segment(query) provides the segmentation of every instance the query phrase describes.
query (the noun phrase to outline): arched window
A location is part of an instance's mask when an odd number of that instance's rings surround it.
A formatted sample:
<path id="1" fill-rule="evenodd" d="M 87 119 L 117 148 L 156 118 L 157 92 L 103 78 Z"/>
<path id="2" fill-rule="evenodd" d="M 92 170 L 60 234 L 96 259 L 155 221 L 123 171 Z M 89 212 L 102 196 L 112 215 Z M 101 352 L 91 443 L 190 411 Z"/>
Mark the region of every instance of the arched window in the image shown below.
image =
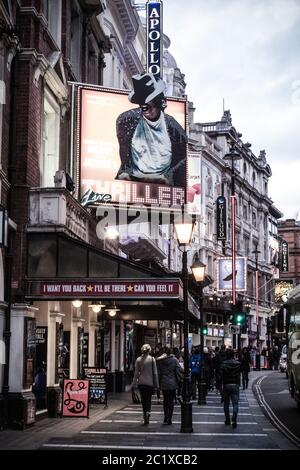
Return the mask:
<path id="1" fill-rule="evenodd" d="M 256 175 L 254 171 L 253 170 L 252 177 L 252 183 L 254 187 L 256 184 Z"/>

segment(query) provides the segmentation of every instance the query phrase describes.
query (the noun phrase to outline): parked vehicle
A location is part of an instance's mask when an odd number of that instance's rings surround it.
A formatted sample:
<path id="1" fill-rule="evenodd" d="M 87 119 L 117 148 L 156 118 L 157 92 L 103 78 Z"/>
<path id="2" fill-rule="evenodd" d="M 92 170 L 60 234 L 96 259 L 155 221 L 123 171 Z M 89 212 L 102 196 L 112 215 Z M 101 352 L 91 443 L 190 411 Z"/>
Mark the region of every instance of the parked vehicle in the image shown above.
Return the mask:
<path id="1" fill-rule="evenodd" d="M 279 369 L 281 373 L 282 371 L 282 373 L 287 371 L 287 357 L 281 356 L 280 358 L 279 365 Z"/>
<path id="2" fill-rule="evenodd" d="M 287 303 L 288 346 L 287 351 L 287 368 L 289 389 L 292 397 L 294 398 L 297 404 L 297 407 L 300 411 L 300 284 L 296 288 L 290 291 Z"/>

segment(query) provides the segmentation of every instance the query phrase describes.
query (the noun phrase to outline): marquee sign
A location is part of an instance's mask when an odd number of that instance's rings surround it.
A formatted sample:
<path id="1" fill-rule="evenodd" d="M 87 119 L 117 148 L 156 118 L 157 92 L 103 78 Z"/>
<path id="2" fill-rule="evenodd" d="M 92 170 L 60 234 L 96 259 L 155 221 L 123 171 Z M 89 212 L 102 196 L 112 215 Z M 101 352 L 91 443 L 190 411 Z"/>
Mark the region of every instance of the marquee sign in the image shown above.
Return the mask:
<path id="1" fill-rule="evenodd" d="M 138 280 L 130 279 L 91 281 L 76 281 L 54 282 L 56 281 L 42 282 L 40 285 L 40 295 L 46 297 L 69 298 L 93 298 L 110 299 L 114 298 L 139 299 L 143 298 L 148 299 L 152 298 L 159 299 L 182 299 L 182 289 L 180 279 L 173 279 L 148 279 Z"/>
<path id="2" fill-rule="evenodd" d="M 146 5 L 147 13 L 147 71 L 153 74 L 157 78 L 162 78 L 162 10 L 163 6 L 160 0 L 157 1 L 149 0 Z"/>

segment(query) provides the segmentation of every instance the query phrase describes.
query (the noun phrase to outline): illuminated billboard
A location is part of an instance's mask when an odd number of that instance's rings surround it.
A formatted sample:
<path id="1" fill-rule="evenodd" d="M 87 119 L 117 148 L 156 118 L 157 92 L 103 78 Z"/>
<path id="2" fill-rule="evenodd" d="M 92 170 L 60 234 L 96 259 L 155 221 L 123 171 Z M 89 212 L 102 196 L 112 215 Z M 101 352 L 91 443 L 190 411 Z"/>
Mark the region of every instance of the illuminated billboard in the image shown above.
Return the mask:
<path id="1" fill-rule="evenodd" d="M 289 292 L 294 289 L 294 284 L 293 280 L 275 280 L 275 302 L 279 304 L 283 303 L 287 301 Z"/>
<path id="2" fill-rule="evenodd" d="M 197 153 L 188 152 L 187 169 L 187 196 L 188 214 L 194 214 L 201 215 L 201 154 Z"/>
<path id="3" fill-rule="evenodd" d="M 169 207 L 179 206 L 185 202 L 186 172 L 186 152 L 187 148 L 186 127 L 186 100 L 182 99 L 168 98 L 166 112 L 162 112 L 158 128 L 151 125 L 150 129 L 141 126 L 142 114 L 142 108 L 128 100 L 128 92 L 111 89 L 95 87 L 80 87 L 79 138 L 80 162 L 79 174 L 81 191 L 81 202 L 84 206 L 110 202 L 116 203 L 150 205 Z"/>
<path id="4" fill-rule="evenodd" d="M 218 290 L 225 291 L 232 291 L 232 257 L 227 257 L 225 258 L 219 258 L 217 266 L 218 266 L 218 273 L 217 277 L 218 281 Z M 243 291 L 247 290 L 247 258 L 243 257 L 236 257 L 236 291 Z"/>

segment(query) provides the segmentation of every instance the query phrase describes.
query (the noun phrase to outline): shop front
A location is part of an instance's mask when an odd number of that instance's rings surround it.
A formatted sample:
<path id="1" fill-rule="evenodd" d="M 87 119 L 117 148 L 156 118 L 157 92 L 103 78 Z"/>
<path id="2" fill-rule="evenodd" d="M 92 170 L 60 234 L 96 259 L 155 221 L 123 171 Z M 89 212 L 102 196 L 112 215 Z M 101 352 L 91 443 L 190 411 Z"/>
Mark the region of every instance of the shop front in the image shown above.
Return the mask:
<path id="1" fill-rule="evenodd" d="M 122 392 L 130 385 L 136 358 L 140 353 L 142 343 L 148 343 L 155 347 L 158 343 L 182 347 L 182 281 L 176 277 L 170 278 L 113 254 L 92 247 L 61 234 L 39 234 L 28 235 L 28 257 L 27 276 L 25 281 L 26 303 L 13 306 L 11 317 L 13 332 L 10 351 L 10 395 L 13 422 L 29 424 L 41 415 L 59 416 L 61 409 L 61 386 L 65 378 L 83 378 L 85 367 L 106 367 L 108 371 L 108 391 Z M 26 407 L 27 419 L 22 418 L 20 408 L 14 405 L 25 398 L 31 401 L 31 405 Z"/>

